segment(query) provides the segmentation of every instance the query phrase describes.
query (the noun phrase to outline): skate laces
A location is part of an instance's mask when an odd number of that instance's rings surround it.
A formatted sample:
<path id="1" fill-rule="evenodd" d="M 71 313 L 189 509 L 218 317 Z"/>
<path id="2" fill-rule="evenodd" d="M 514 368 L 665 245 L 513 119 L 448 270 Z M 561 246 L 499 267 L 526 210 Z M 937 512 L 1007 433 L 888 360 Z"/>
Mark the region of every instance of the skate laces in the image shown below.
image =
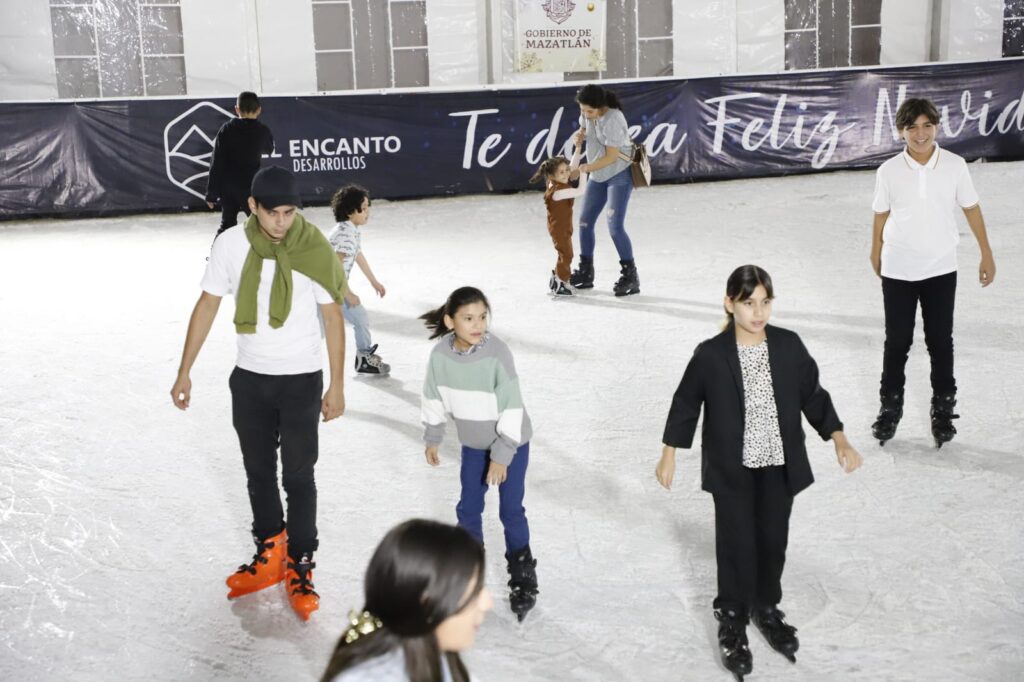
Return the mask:
<path id="1" fill-rule="evenodd" d="M 729 650 L 746 650 L 748 647 L 748 643 L 745 630 L 745 625 L 737 616 L 724 612 L 716 612 L 714 614 L 715 618 L 720 622 L 724 632 L 721 636 L 721 645 Z"/>
<path id="2" fill-rule="evenodd" d="M 758 619 L 763 626 L 771 630 L 782 632 L 788 635 L 792 635 L 797 632 L 797 628 L 788 624 L 784 621 L 785 615 L 783 612 L 777 609 L 771 609 L 762 611 Z"/>
<path id="3" fill-rule="evenodd" d="M 263 554 L 274 547 L 275 543 L 271 541 L 265 542 L 262 541 L 257 543 L 257 549 L 250 564 L 243 564 L 237 569 L 236 573 L 247 572 L 254 576 L 257 571 L 257 564 L 268 564 L 268 558 Z"/>
<path id="4" fill-rule="evenodd" d="M 320 596 L 314 591 L 311 579 L 311 570 L 316 567 L 315 562 L 298 563 L 292 562 L 288 562 L 288 569 L 294 572 L 297 577 L 290 580 L 291 594 L 297 594 Z"/>

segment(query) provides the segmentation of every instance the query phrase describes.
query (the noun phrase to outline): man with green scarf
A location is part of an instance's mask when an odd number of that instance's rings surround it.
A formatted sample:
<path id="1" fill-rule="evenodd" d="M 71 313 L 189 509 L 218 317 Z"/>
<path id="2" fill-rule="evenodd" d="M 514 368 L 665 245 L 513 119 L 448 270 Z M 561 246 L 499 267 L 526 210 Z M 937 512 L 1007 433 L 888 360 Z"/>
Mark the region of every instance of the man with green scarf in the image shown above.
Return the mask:
<path id="1" fill-rule="evenodd" d="M 227 578 L 230 599 L 285 581 L 291 606 L 304 621 L 318 608 L 319 598 L 312 585 L 313 553 L 317 548 L 315 464 L 318 456 L 318 420 L 330 421 L 344 413 L 343 380 L 345 333 L 339 305 L 347 288 L 344 272 L 325 236 L 297 211 L 302 205 L 294 176 L 282 167 L 267 167 L 255 174 L 248 201 L 252 214 L 244 226 L 230 227 L 215 240 L 201 284 L 203 290 L 191 316 L 178 375 L 171 392 L 175 405 L 183 410 L 189 406 L 191 387 L 189 373 L 215 319 L 222 297 L 232 292 L 236 298 L 235 323 L 238 346 L 237 364 L 230 378 L 233 420 L 242 451 L 253 518 L 252 532 L 257 548 L 252 561 Z M 325 334 L 330 368 L 330 387 L 323 393 L 322 347 Z M 282 507 L 277 480 L 278 446 L 281 460 L 281 480 L 287 496 L 287 520 Z"/>

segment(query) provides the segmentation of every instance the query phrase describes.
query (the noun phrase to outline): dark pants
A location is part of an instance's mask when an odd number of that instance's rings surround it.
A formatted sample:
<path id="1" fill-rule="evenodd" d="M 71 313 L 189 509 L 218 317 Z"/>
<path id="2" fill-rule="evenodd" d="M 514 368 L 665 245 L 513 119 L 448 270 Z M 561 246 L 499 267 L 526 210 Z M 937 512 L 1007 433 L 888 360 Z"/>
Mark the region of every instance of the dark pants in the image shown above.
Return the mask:
<path id="1" fill-rule="evenodd" d="M 781 579 L 784 567 L 793 497 L 788 490 L 784 466 L 775 466 L 747 470 L 752 482 L 752 491 L 747 493 L 714 494 L 718 585 L 718 594 L 714 602 L 714 608 L 733 609 L 744 615 L 750 609 L 777 605 L 782 599 Z"/>
<path id="2" fill-rule="evenodd" d="M 905 366 L 912 343 L 917 306 L 920 301 L 926 344 L 931 363 L 930 381 L 934 393 L 955 391 L 953 343 L 953 319 L 957 274 L 953 273 L 918 281 L 907 281 L 882 277 L 882 283 L 885 317 L 885 338 L 881 387 L 883 391 L 894 391 L 903 389 L 905 382 Z"/>
<path id="3" fill-rule="evenodd" d="M 498 486 L 499 500 L 499 516 L 504 528 L 506 550 L 509 554 L 526 547 L 530 540 L 528 523 L 523 505 L 525 489 L 525 476 L 529 459 L 529 443 L 524 443 L 518 449 L 507 471 L 506 481 Z M 489 452 L 463 446 L 460 478 L 462 486 L 460 500 L 456 509 L 458 525 L 466 530 L 483 544 L 482 515 L 487 489 L 486 474 L 490 464 Z"/>
<path id="4" fill-rule="evenodd" d="M 237 225 L 237 216 L 239 211 L 243 211 L 247 217 L 251 215 L 247 200 L 243 201 L 227 198 L 222 198 L 221 203 L 222 214 L 221 219 L 221 223 L 217 232 L 217 235 L 229 228 Z"/>
<path id="5" fill-rule="evenodd" d="M 275 535 L 285 527 L 277 476 L 278 445 L 280 449 L 282 482 L 287 498 L 288 554 L 294 558 L 318 548 L 316 521 L 317 492 L 314 477 L 314 466 L 318 457 L 318 426 L 323 386 L 322 372 L 281 376 L 259 374 L 236 367 L 230 377 L 233 420 L 242 451 L 253 518 L 252 532 L 261 540 Z"/>

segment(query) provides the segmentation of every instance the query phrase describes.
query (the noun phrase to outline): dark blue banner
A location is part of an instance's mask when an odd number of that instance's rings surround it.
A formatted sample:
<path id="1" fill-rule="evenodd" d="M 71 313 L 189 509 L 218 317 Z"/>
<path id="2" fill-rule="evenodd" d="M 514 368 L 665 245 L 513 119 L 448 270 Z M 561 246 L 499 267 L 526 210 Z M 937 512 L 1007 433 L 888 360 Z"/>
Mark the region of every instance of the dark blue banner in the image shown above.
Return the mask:
<path id="1" fill-rule="evenodd" d="M 902 147 L 893 122 L 900 101 L 910 96 L 931 98 L 943 113 L 937 142 L 969 159 L 1024 159 L 1024 60 L 1009 59 L 984 63 L 637 82 L 615 85 L 635 139 L 643 140 L 651 156 L 655 182 L 748 177 L 874 167 Z M 263 163 L 280 165 L 296 172 L 306 202 L 325 203 L 336 188 L 351 181 L 366 185 L 376 197 L 391 198 L 481 193 L 525 189 L 538 162 L 563 152 L 579 122 L 573 87 L 263 98 L 263 120 L 273 131 L 277 148 Z M 232 100 L 139 100 L 0 104 L 0 138 L 4 147 L 0 163 L 0 219 L 59 214 L 83 215 L 202 207 L 213 137 L 233 112 Z"/>

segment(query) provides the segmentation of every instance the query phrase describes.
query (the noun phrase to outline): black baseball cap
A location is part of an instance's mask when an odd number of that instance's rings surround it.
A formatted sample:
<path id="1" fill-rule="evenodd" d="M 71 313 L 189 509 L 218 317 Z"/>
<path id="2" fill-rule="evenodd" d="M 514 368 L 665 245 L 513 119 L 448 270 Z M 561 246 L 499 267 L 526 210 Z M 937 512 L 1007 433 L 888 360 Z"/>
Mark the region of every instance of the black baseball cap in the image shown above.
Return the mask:
<path id="1" fill-rule="evenodd" d="M 253 179 L 251 186 L 251 196 L 265 208 L 271 209 L 284 205 L 293 205 L 301 209 L 302 205 L 296 179 L 293 174 L 281 166 L 268 166 L 257 172 Z"/>

